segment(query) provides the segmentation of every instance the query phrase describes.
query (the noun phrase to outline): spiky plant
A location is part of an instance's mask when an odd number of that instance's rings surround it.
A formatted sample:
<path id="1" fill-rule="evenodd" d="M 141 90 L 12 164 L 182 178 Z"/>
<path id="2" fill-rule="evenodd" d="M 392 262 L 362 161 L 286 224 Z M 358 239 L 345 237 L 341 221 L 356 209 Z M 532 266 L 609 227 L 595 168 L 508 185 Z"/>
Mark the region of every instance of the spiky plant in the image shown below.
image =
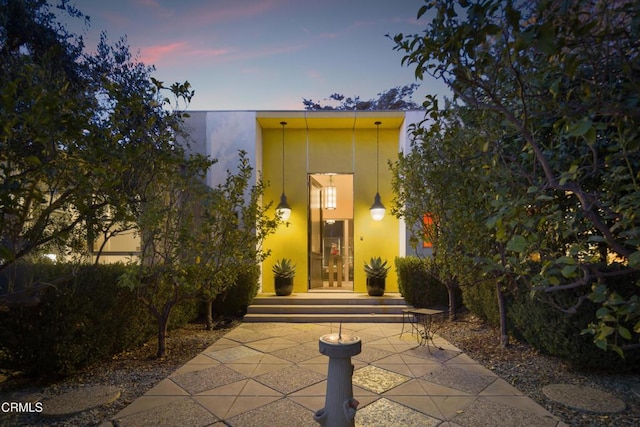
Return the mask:
<path id="1" fill-rule="evenodd" d="M 387 266 L 387 260 L 383 261 L 380 257 L 372 257 L 369 263 L 365 262 L 364 269 L 366 274 L 368 278 L 373 279 L 381 279 L 385 278 L 391 266 Z"/>
<path id="2" fill-rule="evenodd" d="M 290 259 L 284 258 L 277 261 L 272 269 L 275 278 L 292 278 L 295 276 L 295 272 L 296 266 L 292 263 Z"/>

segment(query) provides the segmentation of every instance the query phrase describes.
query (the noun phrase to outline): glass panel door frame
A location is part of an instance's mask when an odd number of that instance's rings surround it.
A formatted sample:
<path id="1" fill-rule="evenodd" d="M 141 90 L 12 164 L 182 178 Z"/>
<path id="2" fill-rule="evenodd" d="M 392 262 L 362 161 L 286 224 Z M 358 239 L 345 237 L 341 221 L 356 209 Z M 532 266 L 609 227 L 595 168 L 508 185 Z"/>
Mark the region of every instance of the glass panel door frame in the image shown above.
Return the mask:
<path id="1" fill-rule="evenodd" d="M 353 209 L 354 200 L 353 191 L 353 174 L 321 173 L 309 173 L 308 178 L 308 195 L 309 199 L 308 212 L 308 255 L 309 275 L 308 286 L 310 290 L 345 291 L 353 291 L 354 232 Z M 336 185 L 338 193 L 338 207 L 334 210 L 325 210 L 323 201 L 324 193 L 323 188 L 328 185 Z"/>

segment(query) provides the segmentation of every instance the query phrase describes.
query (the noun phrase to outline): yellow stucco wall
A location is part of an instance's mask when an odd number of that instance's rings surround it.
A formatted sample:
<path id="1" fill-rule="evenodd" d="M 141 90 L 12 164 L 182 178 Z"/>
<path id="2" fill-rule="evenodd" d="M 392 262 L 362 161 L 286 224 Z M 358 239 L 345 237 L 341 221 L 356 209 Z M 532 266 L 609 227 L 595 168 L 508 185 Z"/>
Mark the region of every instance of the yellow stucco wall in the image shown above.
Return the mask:
<path id="1" fill-rule="evenodd" d="M 374 256 L 380 256 L 392 266 L 399 249 L 399 222 L 390 213 L 392 199 L 391 174 L 387 165 L 388 159 L 397 159 L 399 127 L 380 128 L 380 193 L 387 212 L 382 221 L 374 221 L 368 213 L 376 192 L 376 129 L 371 118 L 371 124 L 362 128 L 332 128 L 330 124 L 324 124 L 322 128 L 308 128 L 304 125 L 291 123 L 285 127 L 284 141 L 285 149 L 285 192 L 292 211 L 288 226 L 281 225 L 275 234 L 266 239 L 265 248 L 272 252 L 263 265 L 263 293 L 274 293 L 272 266 L 281 257 L 291 258 L 298 268 L 294 282 L 294 292 L 299 293 L 307 292 L 308 286 L 308 188 L 308 173 L 352 173 L 354 189 L 354 292 L 366 292 L 366 278 L 363 268 L 364 262 Z M 278 204 L 282 188 L 282 127 L 262 128 L 263 177 L 270 185 L 265 194 L 264 201 L 273 201 L 272 210 Z M 390 292 L 398 292 L 396 271 L 392 267 L 387 277 L 386 290 Z"/>

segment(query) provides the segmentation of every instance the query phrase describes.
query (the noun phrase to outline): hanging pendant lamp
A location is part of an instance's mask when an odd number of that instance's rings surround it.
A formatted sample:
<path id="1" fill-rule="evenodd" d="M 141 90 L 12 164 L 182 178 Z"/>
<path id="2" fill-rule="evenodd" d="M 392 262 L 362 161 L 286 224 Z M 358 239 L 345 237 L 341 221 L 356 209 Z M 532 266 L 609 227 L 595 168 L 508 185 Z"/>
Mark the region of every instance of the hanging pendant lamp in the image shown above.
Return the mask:
<path id="1" fill-rule="evenodd" d="M 376 154 L 377 152 L 376 161 L 376 194 L 374 198 L 374 202 L 370 209 L 370 213 L 373 220 L 378 221 L 382 220 L 385 214 L 386 209 L 385 208 L 381 201 L 381 198 L 379 192 L 379 127 L 382 123 L 380 121 L 376 121 L 375 124 L 377 128 L 377 139 Z"/>
<path id="2" fill-rule="evenodd" d="M 333 186 L 332 175 L 330 175 L 330 179 L 329 186 L 325 187 L 325 209 L 330 210 L 335 210 L 337 207 L 337 190 L 335 186 Z"/>
<path id="3" fill-rule="evenodd" d="M 285 159 L 284 155 L 285 151 L 284 146 L 285 143 L 284 138 L 284 129 L 287 124 L 288 123 L 283 121 L 279 123 L 282 125 L 282 193 L 280 198 L 280 202 L 276 208 L 276 212 L 281 220 L 286 221 L 288 220 L 291 214 L 291 209 L 288 204 L 286 195 L 284 190 L 285 176 Z"/>

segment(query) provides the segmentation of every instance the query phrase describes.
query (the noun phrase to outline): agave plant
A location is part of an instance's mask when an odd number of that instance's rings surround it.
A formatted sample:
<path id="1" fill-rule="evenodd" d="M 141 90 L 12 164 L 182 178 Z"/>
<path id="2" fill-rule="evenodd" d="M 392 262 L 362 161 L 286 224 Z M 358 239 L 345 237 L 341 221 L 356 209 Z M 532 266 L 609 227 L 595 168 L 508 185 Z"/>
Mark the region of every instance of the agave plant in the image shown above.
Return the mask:
<path id="1" fill-rule="evenodd" d="M 272 269 L 275 278 L 293 278 L 295 275 L 295 271 L 296 267 L 291 260 L 286 258 L 281 258 L 283 259 L 277 261 Z"/>
<path id="2" fill-rule="evenodd" d="M 387 260 L 383 261 L 380 257 L 372 257 L 368 264 L 365 261 L 364 269 L 366 274 L 368 278 L 373 279 L 382 279 L 386 278 L 387 273 L 391 266 L 387 266 Z"/>

